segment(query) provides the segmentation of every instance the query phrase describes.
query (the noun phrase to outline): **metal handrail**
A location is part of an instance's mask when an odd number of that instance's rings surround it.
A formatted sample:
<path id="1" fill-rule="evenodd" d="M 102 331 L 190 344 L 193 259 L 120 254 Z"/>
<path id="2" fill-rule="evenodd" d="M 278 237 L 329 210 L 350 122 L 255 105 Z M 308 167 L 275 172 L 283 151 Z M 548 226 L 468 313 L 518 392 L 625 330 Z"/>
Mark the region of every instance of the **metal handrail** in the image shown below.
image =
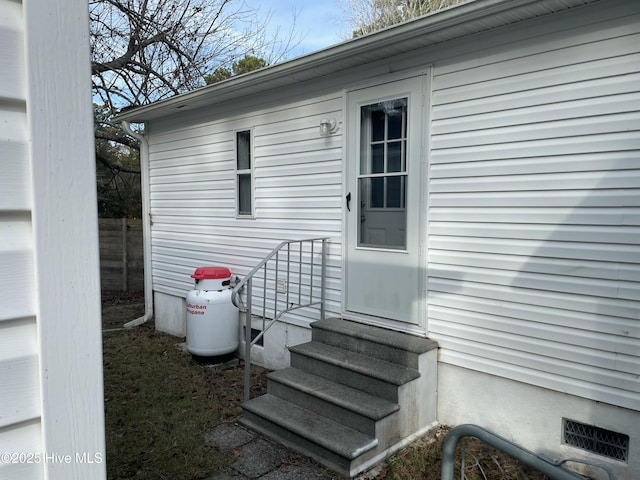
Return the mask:
<path id="1" fill-rule="evenodd" d="M 284 240 L 275 248 L 246 275 L 236 283 L 232 291 L 231 301 L 240 311 L 245 313 L 245 361 L 244 384 L 244 401 L 250 400 L 250 383 L 251 347 L 264 336 L 266 331 L 287 313 L 293 310 L 319 305 L 321 321 L 325 316 L 326 272 L 326 262 L 328 237 L 316 237 L 299 240 Z M 252 339 L 252 325 L 254 296 L 253 287 L 254 277 L 258 276 L 262 272 L 262 330 L 256 337 Z M 322 242 L 320 266 L 320 296 L 314 296 L 314 268 L 318 266 L 315 261 L 315 248 L 316 242 Z M 303 254 L 309 254 L 308 294 L 303 293 L 303 265 L 307 265 L 303 260 Z M 297 294 L 290 295 L 290 289 L 292 274 L 292 268 L 294 264 L 298 264 L 297 275 Z M 280 271 L 280 253 L 286 248 L 286 268 L 284 273 Z M 271 261 L 275 262 L 274 278 L 268 280 L 268 268 Z M 279 284 L 281 275 L 286 294 L 285 299 L 279 299 L 279 293 L 285 293 L 280 291 Z M 273 293 L 273 308 L 267 306 L 268 293 Z M 293 244 L 298 244 L 297 261 L 295 256 L 296 251 L 291 248 Z M 267 325 L 267 313 L 273 312 Z M 242 291 L 245 291 L 246 303 L 242 299 Z M 280 310 L 278 306 L 284 302 L 284 308 Z M 273 288 L 267 289 L 268 282 L 272 284 Z M 304 250 L 304 244 L 308 244 L 308 250 Z"/>
<path id="2" fill-rule="evenodd" d="M 456 445 L 463 437 L 474 437 L 514 458 L 524 464 L 538 471 L 553 480 L 584 480 L 584 477 L 562 467 L 562 463 L 573 462 L 587 463 L 592 466 L 604 470 L 608 475 L 610 480 L 615 480 L 615 474 L 605 465 L 591 463 L 575 459 L 569 459 L 561 461 L 555 461 L 530 451 L 477 425 L 469 424 L 463 424 L 455 427 L 448 433 L 443 445 L 442 456 L 441 480 L 454 480 L 454 465 Z"/>

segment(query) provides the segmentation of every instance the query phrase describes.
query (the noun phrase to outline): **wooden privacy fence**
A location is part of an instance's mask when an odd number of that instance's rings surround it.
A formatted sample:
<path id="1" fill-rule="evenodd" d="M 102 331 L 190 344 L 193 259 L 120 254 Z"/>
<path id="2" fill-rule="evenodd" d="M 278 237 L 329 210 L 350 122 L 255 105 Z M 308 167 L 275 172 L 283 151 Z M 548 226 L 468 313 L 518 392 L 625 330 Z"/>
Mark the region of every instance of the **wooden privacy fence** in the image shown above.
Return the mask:
<path id="1" fill-rule="evenodd" d="M 141 219 L 108 219 L 100 218 L 99 223 L 100 257 L 101 285 L 103 290 L 112 290 L 129 291 L 142 290 L 144 286 L 143 244 L 142 223 Z"/>

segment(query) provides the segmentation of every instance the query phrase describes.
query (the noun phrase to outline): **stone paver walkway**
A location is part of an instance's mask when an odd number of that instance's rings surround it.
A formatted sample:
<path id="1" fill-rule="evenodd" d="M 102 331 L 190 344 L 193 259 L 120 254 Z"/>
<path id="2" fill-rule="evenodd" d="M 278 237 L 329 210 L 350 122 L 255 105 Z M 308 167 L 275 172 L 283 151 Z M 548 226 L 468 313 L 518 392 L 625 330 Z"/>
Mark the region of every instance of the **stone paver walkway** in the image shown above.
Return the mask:
<path id="1" fill-rule="evenodd" d="M 255 479 L 266 480 L 338 480 L 344 478 L 313 461 L 236 424 L 222 424 L 205 435 L 205 441 L 221 451 L 236 458 L 227 469 L 206 480 L 251 480 Z"/>

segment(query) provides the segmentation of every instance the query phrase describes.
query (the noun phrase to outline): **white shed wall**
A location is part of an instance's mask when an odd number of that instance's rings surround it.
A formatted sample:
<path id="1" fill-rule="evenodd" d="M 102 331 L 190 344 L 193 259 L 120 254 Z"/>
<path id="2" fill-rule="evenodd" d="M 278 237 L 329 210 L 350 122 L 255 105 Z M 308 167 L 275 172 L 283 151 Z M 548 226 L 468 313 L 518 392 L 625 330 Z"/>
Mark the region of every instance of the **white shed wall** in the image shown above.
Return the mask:
<path id="1" fill-rule="evenodd" d="M 342 98 L 341 94 L 290 103 L 221 119 L 194 121 L 192 125 L 175 130 L 175 123 L 153 124 L 150 131 L 150 183 L 152 230 L 153 283 L 156 292 L 182 297 L 194 287 L 191 275 L 196 267 L 204 265 L 227 265 L 234 274 L 244 275 L 283 240 L 323 236 L 332 237 L 328 265 L 328 311 L 340 312 L 341 267 L 341 244 L 342 140 L 340 132 L 325 138 L 319 135 L 320 120 L 328 115 L 341 119 Z M 255 218 L 236 218 L 234 132 L 238 129 L 253 129 L 255 172 Z M 311 321 L 317 319 L 317 313 L 286 315 L 286 321 L 306 326 Z"/>
<path id="2" fill-rule="evenodd" d="M 26 104 L 24 42 L 24 22 L 21 4 L 10 0 L 0 0 L 0 66 L 0 124 L 2 132 L 0 141 L 0 385 L 0 452 L 29 452 L 42 446 L 40 422 L 41 413 L 38 360 L 34 266 L 34 244 L 32 236 L 30 162 L 28 152 L 28 138 Z M 43 479 L 42 464 L 14 464 L 0 462 L 0 477 L 10 479 Z"/>
<path id="3" fill-rule="evenodd" d="M 440 343 L 443 362 L 637 410 L 640 403 L 640 382 L 637 375 L 640 362 L 640 22 L 640 4 L 634 4 L 635 15 L 628 15 L 629 4 L 614 3 L 607 9 L 595 9 L 574 28 L 561 17 L 536 30 L 536 37 L 527 37 L 471 56 L 460 55 L 435 64 L 429 180 L 429 281 L 429 335 Z"/>
<path id="4" fill-rule="evenodd" d="M 0 200 L 0 399 L 0 478 L 10 480 L 105 479 L 99 270 L 95 182 L 89 76 L 88 10 L 83 0 L 68 0 L 62 5 L 44 0 L 0 0 Z"/>

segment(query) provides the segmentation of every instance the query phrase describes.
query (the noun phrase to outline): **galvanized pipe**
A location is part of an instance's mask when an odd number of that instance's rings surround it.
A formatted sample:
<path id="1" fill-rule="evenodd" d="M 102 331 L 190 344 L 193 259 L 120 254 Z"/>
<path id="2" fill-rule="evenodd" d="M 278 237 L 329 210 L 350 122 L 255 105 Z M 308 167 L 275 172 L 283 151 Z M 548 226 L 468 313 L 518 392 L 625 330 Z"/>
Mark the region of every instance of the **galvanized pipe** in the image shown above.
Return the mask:
<path id="1" fill-rule="evenodd" d="M 454 427 L 448 434 L 443 445 L 442 456 L 441 480 L 454 480 L 454 470 L 455 452 L 458 442 L 464 437 L 474 437 L 514 458 L 526 465 L 535 469 L 553 480 L 584 480 L 584 477 L 578 475 L 552 463 L 532 452 L 481 427 L 473 424 L 465 424 Z"/>

